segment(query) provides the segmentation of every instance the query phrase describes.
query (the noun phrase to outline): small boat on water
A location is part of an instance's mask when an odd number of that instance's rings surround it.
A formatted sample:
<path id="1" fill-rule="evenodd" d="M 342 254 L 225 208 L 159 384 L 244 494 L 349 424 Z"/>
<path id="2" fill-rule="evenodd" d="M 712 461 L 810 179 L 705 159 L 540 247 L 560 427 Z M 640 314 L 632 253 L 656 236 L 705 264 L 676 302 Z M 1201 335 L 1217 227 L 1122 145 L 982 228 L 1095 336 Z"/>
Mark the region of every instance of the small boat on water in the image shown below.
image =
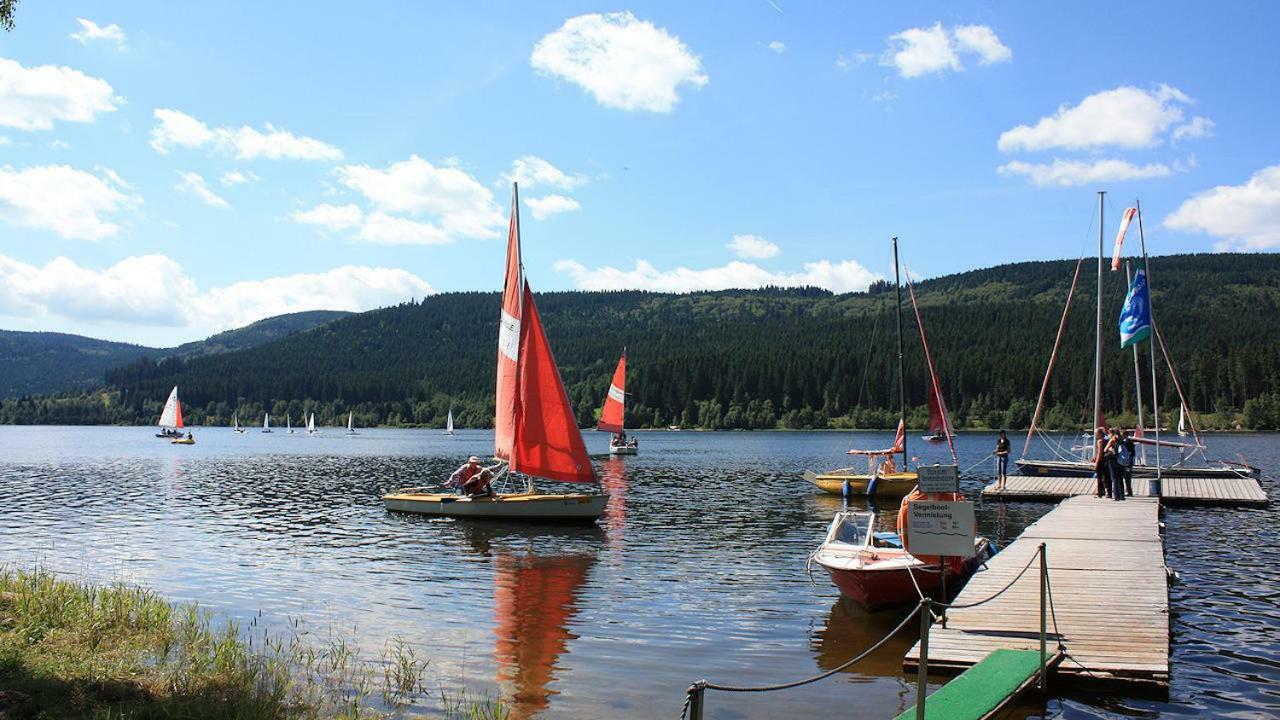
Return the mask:
<path id="1" fill-rule="evenodd" d="M 181 403 L 178 394 L 178 387 L 175 385 L 168 396 L 157 425 L 161 430 L 155 434 L 157 438 L 180 438 L 184 436 L 182 431 L 184 426 Z"/>
<path id="2" fill-rule="evenodd" d="M 446 427 L 443 434 L 451 436 L 455 435 L 453 416 L 451 408 L 449 409 L 446 421 Z"/>
<path id="3" fill-rule="evenodd" d="M 353 412 L 349 412 L 348 424 L 346 434 L 349 435 L 356 435 L 358 434 L 354 427 Z"/>
<path id="4" fill-rule="evenodd" d="M 195 443 L 194 437 L 189 432 L 188 435 L 172 439 L 170 444 L 181 445 L 194 445 Z"/>
<path id="5" fill-rule="evenodd" d="M 897 532 L 876 530 L 876 514 L 869 511 L 845 510 L 836 512 L 821 545 L 810 555 L 810 562 L 823 568 L 844 596 L 871 610 L 916 602 L 922 595 L 945 601 L 942 592 L 944 577 L 949 592 L 959 587 L 991 553 L 990 543 L 982 536 L 975 539 L 973 556 L 968 558 L 915 557 L 906 551 L 902 534 L 906 507 L 913 498 L 904 499 Z"/>
<path id="6" fill-rule="evenodd" d="M 245 430 L 238 422 L 238 414 L 233 414 L 233 432 L 244 434 Z"/>
<path id="7" fill-rule="evenodd" d="M 638 439 L 634 437 L 628 439 L 624 428 L 625 406 L 625 397 L 626 353 L 625 347 L 617 365 L 606 394 L 600 418 L 596 430 L 610 433 L 609 455 L 638 455 Z"/>
<path id="8" fill-rule="evenodd" d="M 931 443 L 943 443 L 948 442 L 952 435 L 952 431 L 949 425 L 949 420 L 945 410 L 944 400 L 940 397 L 931 383 L 927 397 L 927 404 L 929 415 L 929 434 L 922 436 L 922 440 Z"/>
<path id="9" fill-rule="evenodd" d="M 549 345 L 522 262 L 519 217 L 518 186 L 514 185 L 499 331 L 495 403 L 495 455 L 499 464 L 484 470 L 494 474 L 491 484 L 511 483 L 517 473 L 524 475 L 524 488 L 513 491 L 469 496 L 425 487 L 399 489 L 382 497 L 386 510 L 443 516 L 548 521 L 596 521 L 604 512 L 609 496 L 600 492 L 570 493 L 541 493 L 534 488 L 534 478 L 573 483 L 599 483 Z"/>
<path id="10" fill-rule="evenodd" d="M 287 414 L 286 419 L 286 425 L 288 434 L 295 434 L 295 430 L 291 427 L 291 415 Z"/>
<path id="11" fill-rule="evenodd" d="M 314 413 L 311 413 L 307 419 L 306 430 L 307 435 L 314 435 L 318 433 L 315 423 L 315 418 Z"/>
<path id="12" fill-rule="evenodd" d="M 273 432 L 270 425 L 269 413 L 263 415 L 264 417 L 262 431 L 264 433 L 271 433 Z"/>

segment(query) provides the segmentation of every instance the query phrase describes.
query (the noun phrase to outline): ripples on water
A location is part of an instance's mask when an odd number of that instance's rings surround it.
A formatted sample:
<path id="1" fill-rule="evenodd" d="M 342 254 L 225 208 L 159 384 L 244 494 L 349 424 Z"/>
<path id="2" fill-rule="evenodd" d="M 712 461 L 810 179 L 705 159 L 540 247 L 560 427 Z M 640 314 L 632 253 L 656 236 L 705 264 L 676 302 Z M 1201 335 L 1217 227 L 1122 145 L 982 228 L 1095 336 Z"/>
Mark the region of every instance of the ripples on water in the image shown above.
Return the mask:
<path id="1" fill-rule="evenodd" d="M 897 624 L 901 610 L 869 614 L 845 602 L 823 574 L 806 575 L 805 558 L 819 540 L 839 499 L 814 494 L 798 472 L 841 464 L 850 435 L 833 433 L 643 433 L 640 457 L 601 462 L 602 479 L 613 499 L 599 527 L 516 526 L 388 514 L 378 499 L 387 490 L 444 476 L 469 454 L 486 454 L 492 435 L 466 431 L 451 439 L 429 431 L 368 431 L 356 437 L 198 430 L 194 447 L 171 446 L 142 428 L 0 428 L 0 563 L 34 564 L 97 582 L 125 580 L 247 620 L 262 610 L 268 626 L 300 617 L 316 633 L 334 627 L 374 654 L 388 638 L 401 637 L 430 659 L 428 682 L 503 695 L 518 717 L 639 718 L 677 715 L 688 682 L 701 677 L 739 684 L 778 682 L 829 669 L 869 646 Z M 1280 706 L 1280 541 L 1271 510 L 1172 509 L 1165 513 L 1168 562 L 1183 578 L 1173 589 L 1173 688 L 1169 699 L 1069 697 L 1018 713 L 1056 717 L 1165 716 L 1263 717 Z M 901 657 L 914 641 L 914 623 L 854 671 L 813 686 L 765 695 L 709 695 L 708 718 L 826 716 L 835 708 L 856 708 L 858 716 L 889 717 L 914 703 L 914 679 L 900 674 Z M 1003 546 L 1048 509 L 1047 505 L 980 506 L 980 530 Z M 1280 459 L 1269 436 L 1213 437 L 1215 454 L 1243 452 L 1274 475 Z M 963 468 L 990 452 L 992 437 L 965 435 L 958 443 Z M 925 461 L 944 460 L 942 448 L 925 447 Z M 593 450 L 603 450 L 605 437 L 590 435 Z M 859 438 L 870 447 L 887 435 Z M 882 508 L 886 527 L 896 508 Z"/>

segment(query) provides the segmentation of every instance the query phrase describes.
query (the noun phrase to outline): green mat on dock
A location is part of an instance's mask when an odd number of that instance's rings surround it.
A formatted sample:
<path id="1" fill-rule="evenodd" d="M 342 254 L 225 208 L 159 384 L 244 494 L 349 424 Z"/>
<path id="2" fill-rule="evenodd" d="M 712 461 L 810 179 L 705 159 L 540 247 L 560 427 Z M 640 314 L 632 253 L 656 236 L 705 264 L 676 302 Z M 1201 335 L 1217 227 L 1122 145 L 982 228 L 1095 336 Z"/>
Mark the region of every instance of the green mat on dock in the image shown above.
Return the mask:
<path id="1" fill-rule="evenodd" d="M 953 679 L 926 699 L 925 716 L 927 720 L 979 720 L 999 707 L 1025 683 L 1035 677 L 1039 669 L 1039 652 L 1035 650 L 1020 650 L 1000 649 L 994 651 L 977 664 Z M 896 720 L 914 720 L 917 709 L 913 706 L 898 716 Z"/>

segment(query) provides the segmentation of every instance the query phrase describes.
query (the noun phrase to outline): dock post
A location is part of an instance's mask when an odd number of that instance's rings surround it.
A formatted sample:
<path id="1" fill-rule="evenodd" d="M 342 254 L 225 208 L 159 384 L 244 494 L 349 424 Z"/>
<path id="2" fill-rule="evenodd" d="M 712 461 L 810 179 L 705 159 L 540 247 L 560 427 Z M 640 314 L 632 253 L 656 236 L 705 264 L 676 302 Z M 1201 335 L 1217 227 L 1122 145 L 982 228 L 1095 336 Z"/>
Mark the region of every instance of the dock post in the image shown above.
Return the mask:
<path id="1" fill-rule="evenodd" d="M 1046 544 L 1042 542 L 1039 547 L 1040 582 L 1039 586 L 1040 592 L 1040 666 L 1037 686 L 1041 693 L 1045 692 L 1047 685 L 1046 671 L 1047 667 L 1047 617 L 1046 608 L 1048 577 L 1046 551 Z"/>
<path id="2" fill-rule="evenodd" d="M 932 619 L 931 606 L 932 602 L 930 598 L 926 597 L 921 599 L 919 608 L 920 616 L 920 646 L 918 667 L 916 716 L 917 720 L 925 720 L 927 691 L 928 657 L 928 649 L 929 631 Z"/>
<path id="3" fill-rule="evenodd" d="M 705 690 L 705 680 L 694 683 L 687 690 L 688 700 L 687 698 L 688 720 L 703 720 L 703 709 Z"/>

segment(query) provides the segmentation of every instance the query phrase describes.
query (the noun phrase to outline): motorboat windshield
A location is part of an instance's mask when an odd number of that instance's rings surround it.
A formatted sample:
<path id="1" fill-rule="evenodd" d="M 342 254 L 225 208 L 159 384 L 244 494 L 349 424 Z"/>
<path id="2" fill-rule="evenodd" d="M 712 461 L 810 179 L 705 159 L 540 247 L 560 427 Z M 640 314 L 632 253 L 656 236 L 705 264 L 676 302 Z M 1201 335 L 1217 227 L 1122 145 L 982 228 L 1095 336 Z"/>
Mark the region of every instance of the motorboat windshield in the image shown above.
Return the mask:
<path id="1" fill-rule="evenodd" d="M 841 544 L 856 547 L 864 546 L 872 529 L 875 519 L 875 513 L 863 511 L 841 511 L 836 513 L 828 532 L 826 544 Z"/>

